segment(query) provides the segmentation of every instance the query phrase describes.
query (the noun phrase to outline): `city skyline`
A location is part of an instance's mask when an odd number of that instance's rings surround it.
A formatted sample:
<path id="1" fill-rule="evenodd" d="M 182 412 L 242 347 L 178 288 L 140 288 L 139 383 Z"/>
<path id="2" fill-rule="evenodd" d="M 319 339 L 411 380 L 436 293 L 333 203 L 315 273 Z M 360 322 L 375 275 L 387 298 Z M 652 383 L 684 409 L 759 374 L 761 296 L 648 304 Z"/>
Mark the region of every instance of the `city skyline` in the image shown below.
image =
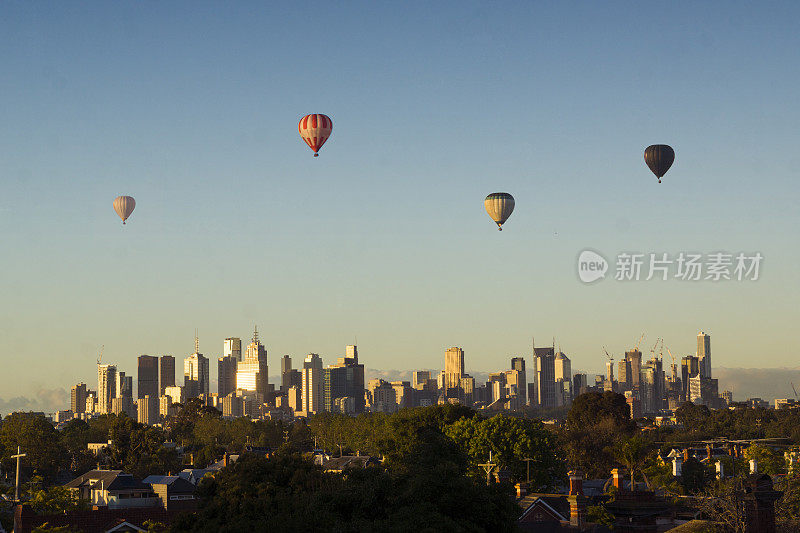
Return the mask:
<path id="1" fill-rule="evenodd" d="M 106 359 L 130 370 L 139 354 L 185 356 L 192 330 L 213 341 L 235 334 L 248 339 L 242 324 L 261 323 L 271 353 L 332 355 L 356 339 L 373 368 L 423 368 L 447 346 L 462 346 L 470 355 L 467 370 L 489 370 L 526 348 L 532 335 L 561 338 L 575 368 L 603 369 L 602 345 L 619 355 L 644 331 L 686 356 L 698 326 L 713 333 L 724 367 L 795 367 L 792 331 L 798 316 L 800 250 L 793 245 L 800 217 L 794 201 L 800 190 L 791 156 L 800 109 L 795 105 L 800 39 L 795 27 L 800 5 L 780 2 L 770 9 L 717 3 L 632 10 L 626 4 L 571 6 L 511 2 L 497 6 L 445 2 L 417 10 L 398 5 L 234 5 L 219 17 L 209 3 L 146 6 L 8 4 L 0 21 L 0 43 L 5 55 L 0 214 L 2 294 L 0 300 L 0 399 L 27 397 L 88 378 L 83 368 L 105 344 Z M 759 252 L 764 258 L 758 282 L 605 281 L 584 285 L 576 274 L 576 258 L 590 248 L 611 259 L 620 252 Z M 326 112 L 336 125 L 318 159 L 296 134 L 300 116 Z M 675 164 L 659 185 L 642 160 L 645 146 L 663 142 L 675 147 Z M 501 234 L 482 209 L 486 194 L 501 190 L 514 194 L 516 208 Z M 136 196 L 137 208 L 124 228 L 110 205 L 119 194 Z M 299 39 L 312 12 L 327 24 L 325 42 Z"/>

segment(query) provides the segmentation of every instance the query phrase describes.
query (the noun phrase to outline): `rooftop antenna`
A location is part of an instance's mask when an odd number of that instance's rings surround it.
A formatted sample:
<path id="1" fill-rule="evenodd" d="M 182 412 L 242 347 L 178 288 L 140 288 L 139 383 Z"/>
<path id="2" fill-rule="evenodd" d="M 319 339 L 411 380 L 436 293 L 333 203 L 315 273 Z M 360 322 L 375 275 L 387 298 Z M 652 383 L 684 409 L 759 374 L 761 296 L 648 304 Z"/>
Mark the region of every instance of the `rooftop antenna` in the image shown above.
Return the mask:
<path id="1" fill-rule="evenodd" d="M 252 342 L 256 344 L 260 343 L 259 342 L 258 332 L 257 329 L 257 325 L 254 325 L 254 332 Z"/>

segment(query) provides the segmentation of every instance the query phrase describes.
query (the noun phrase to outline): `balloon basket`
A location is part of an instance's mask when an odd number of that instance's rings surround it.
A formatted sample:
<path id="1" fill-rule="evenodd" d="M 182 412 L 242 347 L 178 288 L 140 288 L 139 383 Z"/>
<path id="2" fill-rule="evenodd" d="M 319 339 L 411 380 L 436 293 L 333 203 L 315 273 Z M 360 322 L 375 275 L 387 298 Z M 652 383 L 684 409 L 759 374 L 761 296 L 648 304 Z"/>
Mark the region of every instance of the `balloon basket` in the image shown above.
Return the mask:
<path id="1" fill-rule="evenodd" d="M 318 153 L 314 153 L 314 157 L 318 157 L 320 155 Z"/>

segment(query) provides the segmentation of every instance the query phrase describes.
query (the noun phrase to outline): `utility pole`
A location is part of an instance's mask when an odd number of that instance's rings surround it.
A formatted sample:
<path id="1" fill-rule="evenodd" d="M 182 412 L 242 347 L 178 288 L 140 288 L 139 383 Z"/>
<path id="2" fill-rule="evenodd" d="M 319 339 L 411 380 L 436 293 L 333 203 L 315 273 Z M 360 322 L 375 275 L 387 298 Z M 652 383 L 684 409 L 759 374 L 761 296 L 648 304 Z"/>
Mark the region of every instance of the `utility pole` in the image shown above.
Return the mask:
<path id="1" fill-rule="evenodd" d="M 19 502 L 19 486 L 20 466 L 20 462 L 21 458 L 26 457 L 27 454 L 21 453 L 20 445 L 18 448 L 18 452 L 16 455 L 12 455 L 11 458 L 17 460 L 16 469 L 16 478 L 15 493 L 15 497 L 14 502 L 18 504 Z"/>
<path id="2" fill-rule="evenodd" d="M 487 485 L 491 485 L 491 474 L 497 465 L 492 462 L 492 453 L 490 450 L 489 458 L 489 462 L 482 464 L 477 465 L 481 467 L 486 471 L 487 477 Z"/>
<path id="3" fill-rule="evenodd" d="M 530 483 L 530 462 L 534 460 L 534 459 L 528 457 L 522 460 L 525 461 L 527 465 L 527 483 Z"/>

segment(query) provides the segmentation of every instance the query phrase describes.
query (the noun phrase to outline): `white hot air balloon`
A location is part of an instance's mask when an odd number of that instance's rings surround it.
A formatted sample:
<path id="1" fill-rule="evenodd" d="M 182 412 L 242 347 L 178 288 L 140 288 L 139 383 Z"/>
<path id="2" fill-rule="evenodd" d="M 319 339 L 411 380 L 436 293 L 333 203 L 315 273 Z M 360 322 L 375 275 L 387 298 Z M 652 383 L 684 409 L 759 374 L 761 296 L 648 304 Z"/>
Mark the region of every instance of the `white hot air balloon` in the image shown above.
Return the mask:
<path id="1" fill-rule="evenodd" d="M 515 205 L 515 201 L 512 195 L 507 193 L 500 192 L 489 194 L 484 201 L 486 211 L 498 226 L 498 230 L 502 231 L 502 226 L 513 212 Z"/>
<path id="2" fill-rule="evenodd" d="M 135 207 L 135 201 L 133 197 L 127 196 L 119 196 L 114 200 L 113 205 L 115 210 L 118 215 L 122 220 L 124 225 L 127 219 L 131 214 Z"/>

